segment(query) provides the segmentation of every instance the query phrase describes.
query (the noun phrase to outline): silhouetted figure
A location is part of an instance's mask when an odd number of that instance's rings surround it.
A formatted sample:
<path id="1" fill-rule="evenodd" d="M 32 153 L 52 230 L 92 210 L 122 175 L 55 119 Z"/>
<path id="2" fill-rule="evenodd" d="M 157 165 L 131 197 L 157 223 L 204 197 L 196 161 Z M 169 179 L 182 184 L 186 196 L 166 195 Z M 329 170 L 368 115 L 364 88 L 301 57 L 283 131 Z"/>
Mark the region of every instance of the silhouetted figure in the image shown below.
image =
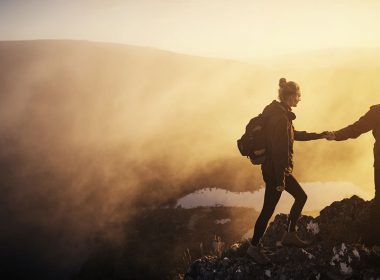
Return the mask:
<path id="1" fill-rule="evenodd" d="M 264 119 L 264 127 L 266 138 L 266 159 L 262 166 L 262 172 L 266 187 L 265 191 L 263 208 L 255 224 L 253 237 L 251 241 L 251 246 L 247 249 L 247 254 L 251 256 L 257 262 L 263 264 L 268 263 L 269 259 L 260 251 L 259 244 L 269 221 L 281 196 L 283 190 L 285 190 L 295 198 L 288 220 L 287 231 L 284 235 L 282 241 L 284 245 L 289 246 L 306 247 L 308 244 L 297 236 L 295 230 L 296 224 L 305 203 L 307 199 L 307 195 L 292 174 L 293 168 L 293 140 L 304 141 L 320 139 L 326 136 L 322 133 L 310 133 L 303 131 L 295 131 L 292 122 L 296 117 L 292 111 L 291 107 L 296 107 L 300 99 L 301 95 L 299 86 L 294 81 L 287 82 L 283 77 L 279 83 L 279 98 L 280 102 L 274 101 L 265 108 L 262 115 Z"/>
<path id="2" fill-rule="evenodd" d="M 362 134 L 368 132 L 372 130 L 373 135 L 375 139 L 374 150 L 374 168 L 375 190 L 375 195 L 371 209 L 370 222 L 369 230 L 366 242 L 370 244 L 380 244 L 380 225 L 379 227 L 380 219 L 380 104 L 370 107 L 370 110 L 357 121 L 354 123 L 344 128 L 337 131 L 331 132 L 327 138 L 328 140 L 332 140 L 341 141 L 346 140 L 350 138 L 357 138 Z"/>

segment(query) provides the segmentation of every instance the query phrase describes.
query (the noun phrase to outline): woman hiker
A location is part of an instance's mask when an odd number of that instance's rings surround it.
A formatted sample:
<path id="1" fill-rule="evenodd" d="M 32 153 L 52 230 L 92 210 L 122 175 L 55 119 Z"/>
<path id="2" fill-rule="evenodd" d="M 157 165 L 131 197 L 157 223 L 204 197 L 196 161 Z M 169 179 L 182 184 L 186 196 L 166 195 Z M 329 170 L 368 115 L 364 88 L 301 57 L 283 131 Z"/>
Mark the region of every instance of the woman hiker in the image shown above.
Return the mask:
<path id="1" fill-rule="evenodd" d="M 275 100 L 265 108 L 262 114 L 264 121 L 264 128 L 266 140 L 266 157 L 265 161 L 262 165 L 262 173 L 265 184 L 265 191 L 263 207 L 254 227 L 254 233 L 247 254 L 254 259 L 254 261 L 261 264 L 265 264 L 270 262 L 269 258 L 260 249 L 259 243 L 266 229 L 267 225 L 284 190 L 293 196 L 295 200 L 288 217 L 287 230 L 282 239 L 282 245 L 287 246 L 306 247 L 308 244 L 297 236 L 295 229 L 297 221 L 307 199 L 307 195 L 292 174 L 293 168 L 293 141 L 306 141 L 319 139 L 327 137 L 325 133 L 310 133 L 303 131 L 295 131 L 292 122 L 296 117 L 292 111 L 292 107 L 296 107 L 301 99 L 301 94 L 299 85 L 292 81 L 287 82 L 285 78 L 281 78 L 279 82 L 279 101 Z"/>

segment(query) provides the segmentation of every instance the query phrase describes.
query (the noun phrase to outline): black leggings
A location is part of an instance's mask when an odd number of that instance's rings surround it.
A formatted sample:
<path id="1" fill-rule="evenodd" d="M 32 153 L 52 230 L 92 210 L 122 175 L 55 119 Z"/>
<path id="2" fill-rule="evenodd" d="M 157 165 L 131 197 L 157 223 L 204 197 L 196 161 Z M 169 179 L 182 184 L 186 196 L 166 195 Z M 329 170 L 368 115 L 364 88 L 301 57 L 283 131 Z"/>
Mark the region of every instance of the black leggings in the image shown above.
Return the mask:
<path id="1" fill-rule="evenodd" d="M 276 206 L 281 196 L 282 192 L 276 191 L 276 184 L 273 179 L 274 179 L 274 175 L 265 174 L 263 171 L 263 176 L 266 186 L 265 191 L 264 202 L 262 210 L 255 224 L 253 237 L 251 242 L 254 247 L 258 245 L 266 229 L 268 223 L 270 219 L 274 212 Z M 295 231 L 296 223 L 307 200 L 307 196 L 300 185 L 292 175 L 290 175 L 285 177 L 285 190 L 295 198 L 294 204 L 292 206 L 289 217 L 288 222 L 288 231 Z"/>

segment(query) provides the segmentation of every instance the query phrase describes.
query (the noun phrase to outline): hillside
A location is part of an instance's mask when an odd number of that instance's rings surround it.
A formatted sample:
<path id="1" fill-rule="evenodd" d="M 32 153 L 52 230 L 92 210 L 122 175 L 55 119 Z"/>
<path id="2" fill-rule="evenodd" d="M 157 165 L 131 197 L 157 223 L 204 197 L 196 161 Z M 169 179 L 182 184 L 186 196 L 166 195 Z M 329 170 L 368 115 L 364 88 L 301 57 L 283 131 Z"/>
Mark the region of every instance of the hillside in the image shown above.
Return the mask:
<path id="1" fill-rule="evenodd" d="M 222 257 L 212 256 L 207 256 L 192 262 L 183 278 L 187 280 L 198 279 L 323 279 L 378 279 L 380 275 L 380 248 L 376 246 L 367 246 L 362 243 L 365 225 L 368 221 L 370 203 L 354 196 L 349 199 L 335 202 L 322 210 L 320 216 L 313 218 L 309 216 L 302 216 L 298 223 L 298 234 L 305 240 L 313 241 L 311 245 L 306 248 L 283 247 L 280 241 L 286 227 L 287 215 L 279 214 L 269 226 L 263 238 L 263 246 L 272 263 L 267 265 L 258 265 L 245 254 L 249 244 L 248 241 L 240 242 L 235 244 L 223 252 Z"/>
<path id="2" fill-rule="evenodd" d="M 223 207 L 202 207 L 193 209 L 171 208 L 148 210 L 142 210 L 138 216 L 129 220 L 124 226 L 125 231 L 122 239 L 117 242 L 111 238 L 100 235 L 91 240 L 91 252 L 73 279 L 172 279 L 181 274 L 193 260 L 212 254 L 218 254 L 224 249 L 232 245 L 236 240 L 240 240 L 244 234 L 252 227 L 252 223 L 257 219 L 257 212 L 249 208 Z M 218 249 L 215 245 L 215 239 L 220 239 L 222 246 Z"/>

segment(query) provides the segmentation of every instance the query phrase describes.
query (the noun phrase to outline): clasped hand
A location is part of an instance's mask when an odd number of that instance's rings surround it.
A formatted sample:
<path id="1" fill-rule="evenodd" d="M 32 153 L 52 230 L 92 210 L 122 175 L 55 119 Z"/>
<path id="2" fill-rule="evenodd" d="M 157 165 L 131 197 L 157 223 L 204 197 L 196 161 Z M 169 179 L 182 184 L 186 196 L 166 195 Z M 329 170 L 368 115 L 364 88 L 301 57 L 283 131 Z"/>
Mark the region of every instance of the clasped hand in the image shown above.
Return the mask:
<path id="1" fill-rule="evenodd" d="M 335 140 L 336 136 L 335 138 L 335 133 L 331 131 L 325 131 L 322 133 L 322 137 L 330 141 L 333 140 Z"/>

